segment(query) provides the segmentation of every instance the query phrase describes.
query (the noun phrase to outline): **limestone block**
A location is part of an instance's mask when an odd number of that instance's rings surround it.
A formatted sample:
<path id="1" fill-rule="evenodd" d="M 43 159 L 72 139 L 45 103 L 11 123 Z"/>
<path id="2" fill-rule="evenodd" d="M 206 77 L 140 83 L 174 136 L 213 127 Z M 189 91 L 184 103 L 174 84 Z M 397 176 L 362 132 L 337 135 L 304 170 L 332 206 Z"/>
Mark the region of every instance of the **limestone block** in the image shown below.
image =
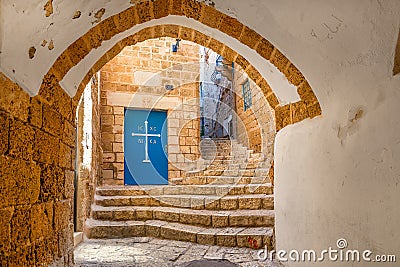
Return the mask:
<path id="1" fill-rule="evenodd" d="M 73 164 L 72 159 L 73 155 L 72 154 L 73 152 L 71 148 L 63 143 L 60 143 L 59 152 L 60 153 L 58 157 L 59 159 L 59 166 L 70 169 L 73 169 Z"/>
<path id="2" fill-rule="evenodd" d="M 274 49 L 274 47 L 270 42 L 263 38 L 262 38 L 258 44 L 256 51 L 263 57 L 268 60 L 268 58 L 269 60 Z"/>
<path id="3" fill-rule="evenodd" d="M 123 221 L 132 220 L 136 220 L 136 213 L 134 209 L 132 207 L 131 209 L 127 209 L 115 210 L 112 212 L 113 216 L 113 219 L 117 221 Z"/>
<path id="4" fill-rule="evenodd" d="M 221 209 L 224 210 L 231 210 L 238 209 L 238 197 L 236 196 L 224 196 L 226 197 L 222 197 L 220 200 Z"/>
<path id="5" fill-rule="evenodd" d="M 113 152 L 118 153 L 122 153 L 124 152 L 124 148 L 123 143 L 114 143 L 116 142 L 112 143 L 113 151 Z"/>
<path id="6" fill-rule="evenodd" d="M 64 201 L 59 201 L 54 203 L 54 230 L 57 231 L 61 229 L 65 229 L 72 220 L 72 209 L 71 204 L 69 200 L 62 200 Z"/>
<path id="7" fill-rule="evenodd" d="M 124 115 L 124 107 L 118 106 L 114 106 L 113 109 L 113 114 L 116 115 Z"/>
<path id="8" fill-rule="evenodd" d="M 193 225 L 210 226 L 211 226 L 211 215 L 210 213 L 205 211 L 197 212 L 192 211 L 188 210 L 183 210 L 180 212 L 180 216 L 179 221 L 182 223 Z"/>
<path id="9" fill-rule="evenodd" d="M 1 209 L 0 210 L 0 254 L 5 255 L 6 253 L 6 255 L 10 252 L 11 244 L 11 219 L 13 215 L 14 211 L 14 207 L 9 207 Z"/>
<path id="10" fill-rule="evenodd" d="M 0 177 L 3 177 L 0 180 L 0 200 L 1 198 L 0 207 L 4 207 L 13 205 L 34 204 L 38 199 L 40 191 L 40 167 L 33 162 L 27 162 L 22 160 L 4 156 L 0 156 Z"/>
<path id="11" fill-rule="evenodd" d="M 62 122 L 61 115 L 54 111 L 51 107 L 47 105 L 43 105 L 43 129 L 47 132 L 55 136 L 59 136 L 61 134 L 62 128 L 63 127 Z"/>
<path id="12" fill-rule="evenodd" d="M 138 17 L 138 23 L 143 23 L 149 21 L 154 18 L 151 11 L 152 7 L 151 2 L 137 2 L 135 6 L 136 6 Z"/>
<path id="13" fill-rule="evenodd" d="M 28 122 L 33 125 L 39 128 L 43 127 L 42 126 L 42 121 L 43 117 L 42 110 L 42 104 L 38 99 L 37 97 L 33 97 L 35 98 L 31 98 L 31 103 L 29 109 L 29 111 Z"/>
<path id="14" fill-rule="evenodd" d="M 286 68 L 290 62 L 278 49 L 275 49 L 273 54 L 271 57 L 270 62 L 273 64 L 283 73 L 285 72 Z"/>
<path id="15" fill-rule="evenodd" d="M 9 114 L 20 119 L 23 121 L 27 121 L 28 117 L 28 113 L 30 104 L 30 99 L 29 95 L 22 90 L 18 85 L 14 83 L 4 75 L 5 74 L 0 73 L 0 88 L 2 88 L 0 91 L 0 107 L 4 110 L 11 113 Z"/>
<path id="16" fill-rule="evenodd" d="M 130 199 L 130 205 L 137 206 L 149 206 L 151 199 L 151 197 L 145 196 L 135 196 Z"/>
<path id="17" fill-rule="evenodd" d="M 154 1 L 153 4 L 153 8 L 154 16 L 156 19 L 164 17 L 168 15 L 169 6 L 168 4 L 168 0 L 160 0 L 158 1 Z"/>
<path id="18" fill-rule="evenodd" d="M 113 179 L 114 177 L 114 171 L 112 170 L 102 170 L 102 178 L 105 179 Z"/>
<path id="19" fill-rule="evenodd" d="M 145 222 L 146 236 L 150 237 L 154 237 L 159 238 L 161 234 L 161 226 L 168 224 L 165 222 L 158 221 L 149 220 Z"/>
<path id="20" fill-rule="evenodd" d="M 248 247 L 254 249 L 259 249 L 263 247 L 265 245 L 263 241 L 264 237 L 266 237 L 271 234 L 269 228 L 248 228 L 244 230 L 237 234 L 237 245 L 240 247 Z"/>
<path id="21" fill-rule="evenodd" d="M 219 228 L 220 227 L 225 227 L 229 226 L 229 214 L 230 213 L 221 211 L 214 214 L 212 214 L 212 226 L 215 227 Z"/>
<path id="22" fill-rule="evenodd" d="M 216 235 L 216 244 L 220 246 L 224 246 L 233 247 L 237 245 L 237 237 L 236 237 L 238 233 L 244 230 L 244 228 L 226 228 L 222 230 Z"/>
<path id="23" fill-rule="evenodd" d="M 173 209 L 166 208 L 162 209 L 158 208 L 156 211 L 155 209 L 153 213 L 154 215 L 154 219 L 166 221 L 171 222 L 179 222 L 180 220 L 180 215 L 178 211 L 174 211 Z"/>
<path id="24" fill-rule="evenodd" d="M 35 134 L 35 129 L 32 127 L 23 123 L 22 121 L 16 120 L 10 120 L 9 137 L 9 154 L 17 158 L 21 158 L 27 160 L 32 160 L 33 154 L 33 149 Z"/>
<path id="25" fill-rule="evenodd" d="M 113 218 L 113 212 L 110 210 L 92 210 L 93 216 L 94 219 L 103 220 L 112 220 Z"/>
<path id="26" fill-rule="evenodd" d="M 136 216 L 138 220 L 152 220 L 153 218 L 153 208 L 149 207 L 137 207 L 135 208 L 136 214 Z"/>
<path id="27" fill-rule="evenodd" d="M 112 115 L 107 115 L 103 114 L 101 117 L 101 124 L 104 125 L 114 125 L 114 116 Z"/>
<path id="28" fill-rule="evenodd" d="M 196 209 L 204 209 L 205 201 L 205 197 L 203 196 L 196 196 L 198 197 L 193 196 L 192 198 L 191 196 L 191 208 Z"/>
<path id="29" fill-rule="evenodd" d="M 216 234 L 222 230 L 218 229 L 208 228 L 210 229 L 205 229 L 197 233 L 197 243 L 205 245 L 215 245 L 216 243 Z"/>
<path id="30" fill-rule="evenodd" d="M 115 160 L 115 153 L 103 153 L 103 162 L 114 162 Z"/>
<path id="31" fill-rule="evenodd" d="M 262 37 L 256 32 L 246 26 L 245 25 L 241 36 L 240 39 L 241 42 L 251 48 L 255 48 Z"/>
<path id="32" fill-rule="evenodd" d="M 52 235 L 53 225 L 53 202 L 48 202 L 46 203 L 36 204 L 31 206 L 31 223 L 30 227 L 31 231 L 31 242 L 45 237 L 49 237 Z"/>
<path id="33" fill-rule="evenodd" d="M 196 20 L 199 20 L 201 15 L 201 10 L 203 5 L 197 1 L 193 0 L 188 0 L 190 1 L 184 1 L 182 5 L 182 11 L 185 16 L 189 18 L 192 18 Z"/>
<path id="34" fill-rule="evenodd" d="M 305 79 L 301 72 L 292 64 L 290 64 L 290 65 L 286 71 L 285 70 L 285 75 L 289 81 L 290 82 L 294 85 L 297 86 L 299 86 Z"/>
<path id="35" fill-rule="evenodd" d="M 221 17 L 222 14 L 214 8 L 207 5 L 204 5 L 203 8 L 203 15 L 201 21 L 204 24 L 212 28 L 214 28 L 218 29 L 221 22 L 222 16 Z M 204 44 L 200 44 L 203 45 L 204 47 Z M 215 51 L 218 52 L 220 51 Z"/>
<path id="36" fill-rule="evenodd" d="M 240 209 L 260 209 L 262 205 L 262 200 L 260 197 L 252 196 L 240 196 L 238 199 L 239 210 Z"/>
<path id="37" fill-rule="evenodd" d="M 168 223 L 168 224 L 161 226 L 161 237 L 168 239 L 183 241 L 192 242 L 196 242 L 196 234 L 202 230 L 202 228 L 192 226 L 173 223 Z"/>
<path id="38" fill-rule="evenodd" d="M 23 246 L 29 245 L 30 239 L 30 228 L 28 225 L 31 219 L 30 208 L 29 206 L 20 206 L 14 210 L 11 221 L 11 234 L 10 238 L 11 244 L 11 250 L 15 251 L 18 248 L 25 247 Z"/>

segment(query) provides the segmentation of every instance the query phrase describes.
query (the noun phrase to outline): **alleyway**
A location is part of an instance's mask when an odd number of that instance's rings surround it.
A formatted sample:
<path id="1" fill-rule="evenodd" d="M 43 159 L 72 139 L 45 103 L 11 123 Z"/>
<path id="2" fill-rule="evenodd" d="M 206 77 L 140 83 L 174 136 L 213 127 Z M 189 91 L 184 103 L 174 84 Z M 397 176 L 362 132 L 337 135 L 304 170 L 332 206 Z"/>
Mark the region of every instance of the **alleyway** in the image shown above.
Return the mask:
<path id="1" fill-rule="evenodd" d="M 92 267 L 96 266 L 109 267 L 120 267 L 141 266 L 146 267 L 155 266 L 159 267 L 170 266 L 194 266 L 221 267 L 240 266 L 253 267 L 260 266 L 277 267 L 282 265 L 268 261 L 261 262 L 257 260 L 257 254 L 258 250 L 254 250 L 246 248 L 230 248 L 215 246 L 208 246 L 178 241 L 164 240 L 144 237 L 146 238 L 136 238 L 97 240 L 89 240 L 79 245 L 75 250 L 75 259 L 76 267 Z"/>

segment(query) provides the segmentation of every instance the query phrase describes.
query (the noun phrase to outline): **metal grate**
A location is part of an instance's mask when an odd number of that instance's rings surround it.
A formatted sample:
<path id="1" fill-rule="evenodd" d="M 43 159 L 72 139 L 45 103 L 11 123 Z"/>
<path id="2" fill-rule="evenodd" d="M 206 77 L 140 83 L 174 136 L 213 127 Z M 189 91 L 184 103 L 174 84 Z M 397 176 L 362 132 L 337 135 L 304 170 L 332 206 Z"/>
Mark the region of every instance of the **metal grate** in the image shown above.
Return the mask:
<path id="1" fill-rule="evenodd" d="M 244 109 L 245 111 L 250 108 L 251 108 L 252 104 L 252 95 L 249 81 L 247 78 L 246 81 L 243 83 L 242 88 L 243 93 Z"/>

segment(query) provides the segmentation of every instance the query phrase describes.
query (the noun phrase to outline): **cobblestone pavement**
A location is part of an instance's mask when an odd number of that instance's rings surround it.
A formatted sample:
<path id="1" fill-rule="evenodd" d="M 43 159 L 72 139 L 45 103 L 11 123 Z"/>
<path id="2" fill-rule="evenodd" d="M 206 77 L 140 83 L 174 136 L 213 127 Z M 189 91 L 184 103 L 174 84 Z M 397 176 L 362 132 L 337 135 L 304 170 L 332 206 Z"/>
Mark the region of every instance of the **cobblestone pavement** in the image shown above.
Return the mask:
<path id="1" fill-rule="evenodd" d="M 87 240 L 75 248 L 75 267 L 92 267 L 96 266 L 107 267 L 128 267 L 139 266 L 148 267 L 155 266 L 159 267 L 170 266 L 187 266 L 224 267 L 235 266 L 256 267 L 260 266 L 277 267 L 283 266 L 275 262 L 265 261 L 262 262 L 258 260 L 257 255 L 258 250 L 254 250 L 246 248 L 234 248 L 200 245 L 187 242 L 165 240 L 150 238 L 128 238 L 124 239 L 107 239 Z"/>

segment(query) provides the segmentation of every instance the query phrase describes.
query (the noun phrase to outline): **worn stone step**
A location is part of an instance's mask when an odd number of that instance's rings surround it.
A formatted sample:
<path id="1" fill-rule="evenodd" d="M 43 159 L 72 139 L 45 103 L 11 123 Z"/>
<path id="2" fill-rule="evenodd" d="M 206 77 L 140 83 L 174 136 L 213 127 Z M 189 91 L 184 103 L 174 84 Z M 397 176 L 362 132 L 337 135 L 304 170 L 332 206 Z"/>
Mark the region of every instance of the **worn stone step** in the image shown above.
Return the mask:
<path id="1" fill-rule="evenodd" d="M 269 183 L 270 181 L 268 177 L 236 177 L 238 176 L 233 177 L 223 176 L 193 176 L 191 177 L 186 177 L 182 179 L 179 183 L 181 185 L 204 185 L 219 184 L 221 185 L 225 184 L 229 185 L 236 184 L 258 184 Z"/>
<path id="2" fill-rule="evenodd" d="M 164 194 L 169 195 L 218 195 L 218 196 L 230 194 L 231 195 L 265 194 L 273 194 L 273 187 L 271 183 L 264 184 L 241 184 L 226 186 L 228 185 L 194 185 L 196 186 L 188 185 L 172 185 L 150 186 L 129 186 L 107 187 L 100 187 L 96 188 L 96 194 L 102 196 L 128 196 L 151 195 L 160 195 Z"/>
<path id="3" fill-rule="evenodd" d="M 273 229 L 270 227 L 256 227 L 248 228 L 240 227 L 218 228 L 211 228 L 187 225 L 179 223 L 164 222 L 159 220 L 137 221 L 103 221 L 92 219 L 88 219 L 86 223 L 87 234 L 88 238 L 115 238 L 138 237 L 144 237 L 144 236 L 197 243 L 208 245 L 215 245 L 231 247 L 249 247 L 255 249 L 263 248 L 265 246 L 272 248 L 272 243 Z"/>
<path id="4" fill-rule="evenodd" d="M 185 174 L 186 177 L 201 176 L 231 176 L 240 177 L 244 176 L 248 177 L 265 175 L 269 173 L 268 172 L 264 170 L 258 170 L 254 168 L 241 169 L 239 168 L 232 169 L 228 166 L 224 169 L 220 166 L 214 166 L 207 168 L 205 170 L 194 172 L 196 171 L 192 171 Z"/>
<path id="5" fill-rule="evenodd" d="M 92 209 L 93 218 L 99 220 L 122 221 L 128 221 L 132 220 L 143 221 L 152 219 L 170 222 L 177 222 L 190 225 L 212 227 L 216 228 L 227 227 L 259 227 L 261 226 L 274 227 L 274 211 L 261 209 L 259 210 L 239 210 L 223 211 L 201 210 L 197 210 L 169 207 L 146 207 L 134 206 L 106 207 L 94 205 L 93 204 Z"/>
<path id="6" fill-rule="evenodd" d="M 273 195 L 263 194 L 252 194 L 250 195 L 228 195 L 224 196 L 196 195 L 172 195 L 150 196 L 146 195 L 132 196 L 95 196 L 95 204 L 101 206 L 107 207 L 114 206 L 138 206 L 157 207 L 161 206 L 166 207 L 171 207 L 190 208 L 204 210 L 226 210 L 249 209 L 273 209 L 274 205 L 274 199 Z"/>

